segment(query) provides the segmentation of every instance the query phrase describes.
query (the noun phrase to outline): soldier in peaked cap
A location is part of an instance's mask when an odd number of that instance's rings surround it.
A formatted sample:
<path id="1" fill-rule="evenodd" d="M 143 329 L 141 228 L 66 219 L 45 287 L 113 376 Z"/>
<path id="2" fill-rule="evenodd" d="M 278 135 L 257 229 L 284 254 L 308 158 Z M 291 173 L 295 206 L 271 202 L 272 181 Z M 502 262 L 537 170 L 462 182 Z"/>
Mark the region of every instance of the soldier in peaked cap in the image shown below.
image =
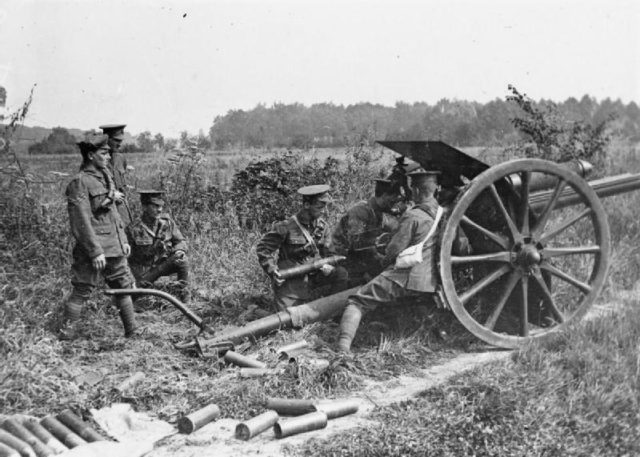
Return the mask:
<path id="1" fill-rule="evenodd" d="M 293 216 L 275 223 L 270 231 L 264 235 L 257 245 L 257 254 L 259 263 L 272 280 L 277 310 L 285 310 L 289 307 L 298 305 L 318 297 L 323 286 L 329 286 L 329 294 L 343 290 L 347 287 L 348 275 L 346 269 L 340 266 L 325 265 L 318 271 L 299 277 L 284 280 L 280 274 L 281 270 L 308 263 L 325 256 L 329 253 L 325 245 L 328 235 L 327 224 L 321 217 L 331 199 L 329 193 L 330 189 L 329 185 L 313 185 L 300 188 L 298 192 L 302 200 L 302 208 Z"/>
<path id="2" fill-rule="evenodd" d="M 161 277 L 176 273 L 180 288 L 180 299 L 186 303 L 190 301 L 190 294 L 188 288 L 189 267 L 187 257 L 187 244 L 184 237 L 175 222 L 168 214 L 163 212 L 165 202 L 163 198 L 164 191 L 150 190 L 139 190 L 142 209 L 142 215 L 126 229 L 129 242 L 132 248 L 130 260 L 131 268 L 139 285 L 151 284 Z"/>
<path id="3" fill-rule="evenodd" d="M 108 137 L 104 135 L 93 135 L 78 143 L 83 159 L 80 171 L 71 181 L 66 188 L 66 194 L 71 232 L 76 241 L 73 251 L 72 279 L 73 291 L 64 304 L 64 323 L 60 333 L 61 338 L 72 338 L 74 334 L 74 323 L 79 319 L 84 304 L 88 299 L 91 292 L 98 284 L 100 276 L 104 277 L 108 286 L 114 288 L 130 288 L 132 284 L 127 260 L 130 250 L 124 229 L 124 225 L 116 208 L 116 190 L 111 176 L 107 169 L 109 157 Z M 137 328 L 133 312 L 133 304 L 130 296 L 119 296 L 114 298 L 115 304 L 119 309 L 126 337 L 134 336 Z"/>
<path id="4" fill-rule="evenodd" d="M 355 295 L 350 296 L 341 320 L 338 351 L 349 352 L 363 313 L 371 311 L 380 305 L 390 306 L 400 298 L 428 296 L 436 291 L 437 281 L 434 251 L 438 236 L 432 236 L 424 243 L 422 254 L 423 261 L 412 267 L 399 269 L 395 267 L 396 257 L 405 249 L 423 241 L 436 221 L 439 206 L 434 194 L 438 188 L 438 177 L 441 172 L 419 169 L 407 175 L 412 179 L 410 185 L 414 206 L 405 212 L 399 223 L 399 227 L 387 246 L 383 263 L 386 269 L 358 290 Z"/>
<path id="5" fill-rule="evenodd" d="M 108 143 L 110 151 L 110 157 L 109 168 L 118 192 L 116 200 L 117 206 L 122 219 L 126 226 L 130 224 L 132 220 L 132 216 L 127 197 L 127 189 L 126 177 L 127 163 L 123 154 L 119 152 L 124 138 L 124 130 L 127 124 L 106 124 L 98 127 L 108 136 Z"/>
<path id="6" fill-rule="evenodd" d="M 390 235 L 398 226 L 397 219 L 390 214 L 394 206 L 401 200 L 401 183 L 384 179 L 376 179 L 374 195 L 367 200 L 359 202 L 347 210 L 331 233 L 329 248 L 331 252 L 348 257 L 344 266 L 348 270 L 350 285 L 365 284 L 383 270 L 381 262 L 384 257 L 380 252 L 384 252 L 385 242 L 389 240 Z"/>

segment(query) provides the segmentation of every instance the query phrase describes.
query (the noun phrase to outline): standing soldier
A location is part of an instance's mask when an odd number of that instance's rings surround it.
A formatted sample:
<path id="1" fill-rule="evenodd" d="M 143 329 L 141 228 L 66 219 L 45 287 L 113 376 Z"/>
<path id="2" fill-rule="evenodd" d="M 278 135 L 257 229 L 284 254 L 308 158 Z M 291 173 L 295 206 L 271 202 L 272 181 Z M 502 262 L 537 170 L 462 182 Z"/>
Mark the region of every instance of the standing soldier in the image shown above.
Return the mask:
<path id="1" fill-rule="evenodd" d="M 346 269 L 340 266 L 324 265 L 320 270 L 297 277 L 285 279 L 279 274 L 281 270 L 308 263 L 321 258 L 328 253 L 325 244 L 328 235 L 326 222 L 320 218 L 330 200 L 328 185 L 313 185 L 300 188 L 298 192 L 302 197 L 302 209 L 295 215 L 283 221 L 276 222 L 271 230 L 262 237 L 257 246 L 257 254 L 260 265 L 272 280 L 277 310 L 285 310 L 289 307 L 304 303 L 316 297 L 317 289 L 330 284 L 330 293 L 335 293 L 347 288 L 348 275 Z"/>
<path id="2" fill-rule="evenodd" d="M 390 214 L 395 205 L 401 198 L 400 183 L 383 179 L 375 179 L 375 193 L 369 200 L 358 202 L 343 215 L 332 232 L 329 247 L 331 251 L 347 257 L 345 266 L 348 272 L 350 282 L 354 284 L 361 284 L 367 282 L 383 270 L 381 262 L 384 257 L 377 249 L 385 246 L 381 239 L 397 228 L 397 221 Z"/>
<path id="3" fill-rule="evenodd" d="M 79 143 L 83 161 L 79 172 L 66 187 L 66 194 L 71 232 L 76 241 L 73 253 L 72 278 L 73 291 L 64 305 L 64 324 L 61 330 L 61 338 L 70 340 L 74 335 L 74 323 L 79 319 L 83 306 L 98 283 L 100 276 L 104 277 L 108 286 L 114 288 L 128 288 L 132 287 L 131 276 L 127 261 L 130 251 L 123 225 L 116 207 L 116 191 L 113 181 L 107 169 L 109 158 L 108 136 L 104 135 L 94 135 Z M 129 295 L 114 297 L 114 302 L 119 309 L 126 337 L 134 336 L 137 332 L 132 300 Z"/>
<path id="4" fill-rule="evenodd" d="M 115 197 L 118 210 L 126 228 L 133 220 L 127 197 L 128 190 L 126 180 L 127 163 L 123 154 L 119 152 L 122 143 L 124 139 L 124 129 L 127 124 L 110 124 L 98 126 L 108 136 L 108 140 L 110 159 L 108 168 L 113 178 L 117 192 Z"/>
<path id="5" fill-rule="evenodd" d="M 188 288 L 188 272 L 189 268 L 186 255 L 187 249 L 187 243 L 173 219 L 167 214 L 163 212 L 165 202 L 162 197 L 164 192 L 151 190 L 139 191 L 142 208 L 142 216 L 128 227 L 126 231 L 132 250 L 130 261 L 131 268 L 138 284 L 144 286 L 146 282 L 152 284 L 160 277 L 177 273 L 177 277 L 180 287 L 180 299 L 185 303 L 190 301 L 190 294 Z"/>

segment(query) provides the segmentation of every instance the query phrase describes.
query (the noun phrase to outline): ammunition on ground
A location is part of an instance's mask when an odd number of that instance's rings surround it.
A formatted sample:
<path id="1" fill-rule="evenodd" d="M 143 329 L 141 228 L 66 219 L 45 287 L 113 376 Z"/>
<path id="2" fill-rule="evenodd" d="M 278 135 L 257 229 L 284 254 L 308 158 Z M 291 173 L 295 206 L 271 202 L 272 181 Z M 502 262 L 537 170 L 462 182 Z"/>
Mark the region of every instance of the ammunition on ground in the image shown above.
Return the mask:
<path id="1" fill-rule="evenodd" d="M 41 420 L 40 424 L 50 432 L 66 446 L 71 448 L 88 443 L 87 442 L 63 424 L 53 416 L 48 416 Z"/>
<path id="2" fill-rule="evenodd" d="M 215 419 L 220 415 L 220 408 L 215 404 L 211 404 L 203 408 L 179 419 L 178 422 L 178 428 L 181 433 L 189 434 L 209 423 Z"/>
<path id="3" fill-rule="evenodd" d="M 269 398 L 266 403 L 266 408 L 274 410 L 280 415 L 297 416 L 316 411 L 316 408 L 312 400 L 293 399 L 273 398 Z"/>
<path id="4" fill-rule="evenodd" d="M 36 454 L 29 444 L 22 440 L 5 430 L 0 429 L 0 442 L 10 448 L 17 452 L 20 456 L 25 457 L 37 457 Z"/>
<path id="5" fill-rule="evenodd" d="M 278 412 L 271 410 L 263 413 L 251 419 L 239 424 L 236 426 L 235 435 L 237 439 L 244 440 L 248 440 L 256 436 L 274 425 L 278 421 L 279 417 Z"/>
<path id="6" fill-rule="evenodd" d="M 274 375 L 278 373 L 278 370 L 274 369 L 264 368 L 240 368 L 239 373 L 240 377 L 245 378 L 261 377 L 263 376 Z"/>
<path id="7" fill-rule="evenodd" d="M 340 399 L 342 400 L 324 401 L 319 402 L 315 405 L 317 410 L 323 412 L 327 415 L 328 419 L 332 419 L 355 413 L 358 411 L 360 402 L 356 399 Z"/>
<path id="8" fill-rule="evenodd" d="M 35 435 L 39 440 L 51 448 L 57 454 L 64 452 L 69 449 L 63 444 L 47 430 L 34 419 L 27 419 L 22 422 L 22 425 Z"/>
<path id="9" fill-rule="evenodd" d="M 82 438 L 88 442 L 103 441 L 107 439 L 101 435 L 79 417 L 70 410 L 68 409 L 57 415 L 57 419 Z"/>
<path id="10" fill-rule="evenodd" d="M 8 446 L 1 442 L 0 443 L 0 457 L 21 457 L 18 451 Z"/>
<path id="11" fill-rule="evenodd" d="M 22 440 L 32 447 L 38 457 L 48 457 L 55 454 L 54 450 L 49 447 L 44 443 L 39 440 L 36 436 L 27 429 L 19 422 L 15 419 L 11 418 L 6 420 L 2 423 L 2 427 L 7 431 L 16 437 Z"/>
<path id="12" fill-rule="evenodd" d="M 305 349 L 309 347 L 309 343 L 305 340 L 301 340 L 282 347 L 277 350 L 277 352 L 280 356 L 284 358 L 289 359 L 294 356 L 305 350 Z"/>
<path id="13" fill-rule="evenodd" d="M 229 363 L 242 367 L 259 368 L 266 368 L 266 364 L 252 358 L 245 356 L 234 351 L 228 350 L 224 356 L 224 360 Z"/>
<path id="14" fill-rule="evenodd" d="M 276 438 L 280 439 L 289 436 L 310 431 L 321 429 L 327 426 L 328 419 L 326 413 L 318 411 L 282 421 L 277 422 L 274 426 L 274 431 Z"/>
<path id="15" fill-rule="evenodd" d="M 334 265 L 341 261 L 345 260 L 347 258 L 344 256 L 335 255 L 329 257 L 316 260 L 315 261 L 300 265 L 290 268 L 279 271 L 281 279 L 289 279 L 295 277 L 301 276 L 306 274 L 320 269 L 325 265 Z"/>
<path id="16" fill-rule="evenodd" d="M 123 381 L 117 386 L 115 388 L 119 393 L 123 393 L 145 378 L 145 372 L 137 372 L 132 375 Z"/>

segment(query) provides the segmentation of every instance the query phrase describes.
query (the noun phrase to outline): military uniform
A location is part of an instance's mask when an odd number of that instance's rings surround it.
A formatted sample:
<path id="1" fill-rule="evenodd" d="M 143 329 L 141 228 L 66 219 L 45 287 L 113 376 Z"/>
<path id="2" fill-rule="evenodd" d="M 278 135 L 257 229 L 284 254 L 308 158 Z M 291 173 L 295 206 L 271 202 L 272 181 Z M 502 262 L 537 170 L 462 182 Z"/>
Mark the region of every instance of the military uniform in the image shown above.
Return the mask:
<path id="1" fill-rule="evenodd" d="M 348 272 L 350 281 L 357 283 L 366 282 L 378 274 L 383 270 L 381 255 L 377 250 L 376 243 L 382 234 L 391 232 L 397 229 L 397 220 L 391 216 L 383 212 L 376 202 L 375 196 L 368 200 L 359 202 L 350 208 L 341 218 L 331 234 L 329 249 L 334 253 L 346 256 L 347 260 L 344 265 Z"/>
<path id="2" fill-rule="evenodd" d="M 66 189 L 66 196 L 71 232 L 76 241 L 73 251 L 72 280 L 73 292 L 65 304 L 65 320 L 69 322 L 79 319 L 83 304 L 88 299 L 91 292 L 99 283 L 100 276 L 104 276 L 108 286 L 114 288 L 128 288 L 132 287 L 131 276 L 127 261 L 128 245 L 123 223 L 116 208 L 114 200 L 114 183 L 107 169 L 99 169 L 91 163 L 84 163 L 79 173 L 71 180 Z M 119 296 L 114 300 L 120 309 L 126 336 L 131 335 L 135 330 L 132 304 L 129 296 Z M 106 137 L 100 136 L 80 143 L 81 150 L 93 152 L 106 148 Z M 103 271 L 99 271 L 94 268 L 92 260 L 103 254 L 107 263 Z"/>
<path id="3" fill-rule="evenodd" d="M 329 253 L 325 244 L 329 234 L 327 224 L 321 219 L 312 220 L 301 210 L 299 213 L 285 220 L 274 223 L 272 229 L 262 237 L 256 248 L 259 264 L 268 275 L 273 278 L 276 273 L 282 270 L 304 264 L 323 257 Z M 348 277 L 347 270 L 337 265 L 328 276 L 318 271 L 299 277 L 291 278 L 278 285 L 274 282 L 274 292 L 277 309 L 281 310 L 307 302 L 316 298 L 320 295 L 320 289 L 329 286 L 329 294 L 346 289 Z"/>
<path id="4" fill-rule="evenodd" d="M 117 203 L 117 208 L 125 227 L 129 225 L 133 219 L 127 198 L 128 194 L 128 188 L 126 180 L 127 162 L 125 156 L 111 146 L 110 151 L 111 159 L 109 163 L 108 168 L 113 178 L 115 184 L 115 188 L 124 195 L 124 199 Z M 124 132 L 125 124 L 109 124 L 98 127 L 111 138 L 119 139 L 121 142 L 124 138 Z"/>

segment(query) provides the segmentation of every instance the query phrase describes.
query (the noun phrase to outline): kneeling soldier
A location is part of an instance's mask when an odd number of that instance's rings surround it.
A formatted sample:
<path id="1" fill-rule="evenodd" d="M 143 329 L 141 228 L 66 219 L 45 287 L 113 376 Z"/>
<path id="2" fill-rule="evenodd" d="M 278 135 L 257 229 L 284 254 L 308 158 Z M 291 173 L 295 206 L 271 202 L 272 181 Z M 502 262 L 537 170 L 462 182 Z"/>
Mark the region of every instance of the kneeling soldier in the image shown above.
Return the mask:
<path id="1" fill-rule="evenodd" d="M 132 284 L 127 260 L 130 250 L 121 218 L 116 207 L 114 182 L 107 168 L 109 157 L 108 137 L 104 135 L 94 135 L 79 143 L 83 159 L 80 171 L 67 186 L 66 194 L 71 232 L 76 241 L 73 251 L 72 279 L 73 291 L 64 305 L 64 324 L 60 332 L 61 338 L 68 339 L 73 337 L 73 323 L 79 319 L 83 306 L 92 291 L 98 284 L 100 276 L 104 276 L 108 286 L 114 288 L 130 288 Z M 137 327 L 135 321 L 131 297 L 125 294 L 114 299 L 124 326 L 125 336 L 129 337 L 135 335 Z"/>
<path id="2" fill-rule="evenodd" d="M 307 302 L 317 297 L 317 289 L 330 284 L 330 294 L 338 292 L 347 288 L 348 275 L 346 269 L 340 266 L 324 265 L 321 270 L 284 280 L 279 271 L 305 264 L 321 258 L 328 254 L 325 244 L 328 235 L 327 225 L 321 217 L 330 199 L 328 185 L 313 185 L 300 188 L 298 192 L 302 197 L 302 209 L 295 215 L 285 220 L 274 223 L 272 230 L 265 234 L 257 245 L 257 254 L 260 265 L 272 280 L 277 309 L 282 310 Z"/>
<path id="3" fill-rule="evenodd" d="M 142 214 L 140 218 L 129 226 L 126 231 L 132 250 L 130 261 L 131 268 L 139 286 L 143 287 L 147 284 L 153 284 L 158 278 L 176 273 L 180 288 L 180 299 L 184 302 L 190 302 L 190 294 L 188 288 L 188 275 L 189 268 L 186 255 L 187 245 L 185 239 L 173 219 L 167 214 L 163 212 L 165 202 L 162 198 L 163 191 L 139 191 L 142 207 Z"/>

